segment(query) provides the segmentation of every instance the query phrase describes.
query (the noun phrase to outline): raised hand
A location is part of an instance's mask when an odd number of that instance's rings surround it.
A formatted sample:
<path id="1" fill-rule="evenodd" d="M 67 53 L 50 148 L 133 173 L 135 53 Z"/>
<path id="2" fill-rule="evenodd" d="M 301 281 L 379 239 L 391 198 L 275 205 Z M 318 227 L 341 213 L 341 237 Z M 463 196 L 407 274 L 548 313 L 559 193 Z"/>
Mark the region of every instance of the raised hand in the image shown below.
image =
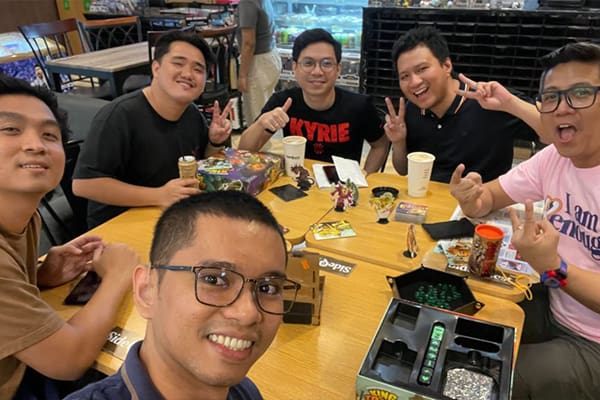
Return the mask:
<path id="1" fill-rule="evenodd" d="M 502 111 L 506 111 L 514 97 L 506 88 L 496 81 L 484 82 L 476 82 L 470 79 L 461 73 L 458 78 L 467 85 L 468 90 L 457 90 L 457 94 L 478 101 L 482 108 L 490 110 Z"/>
<path id="2" fill-rule="evenodd" d="M 515 210 L 511 208 L 509 212 L 513 228 L 512 243 L 523 259 L 529 263 L 538 273 L 542 273 L 548 270 L 556 268 L 560 265 L 560 257 L 558 254 L 558 248 L 559 234 L 546 219 L 542 220 L 536 221 L 534 215 L 533 202 L 530 200 L 526 200 L 524 222 L 520 221 Z"/>
<path id="3" fill-rule="evenodd" d="M 405 100 L 401 97 L 399 101 L 399 107 L 397 113 L 392 103 L 391 99 L 386 97 L 385 100 L 388 112 L 385 117 L 384 131 L 389 140 L 393 143 L 406 140 L 407 132 L 405 121 Z"/>
<path id="4" fill-rule="evenodd" d="M 466 176 L 462 176 L 465 170 L 464 164 L 459 164 L 453 173 L 450 180 L 450 192 L 459 202 L 464 213 L 469 216 L 474 214 L 474 212 L 480 210 L 482 203 L 483 185 L 481 175 L 475 172 L 469 172 Z"/>
<path id="5" fill-rule="evenodd" d="M 75 278 L 85 271 L 91 269 L 91 262 L 103 249 L 104 245 L 100 237 L 93 235 L 87 235 L 75 239 L 63 245 L 52 247 L 48 253 L 38 272 L 38 283 L 42 286 L 46 286 L 50 287 L 59 285 L 69 281 Z"/>
<path id="6" fill-rule="evenodd" d="M 277 107 L 270 111 L 261 115 L 258 119 L 258 121 L 263 129 L 274 133 L 278 130 L 284 128 L 289 121 L 289 117 L 287 113 L 292 104 L 292 99 L 288 97 L 285 102 L 281 107 Z"/>
<path id="7" fill-rule="evenodd" d="M 215 100 L 213 108 L 212 120 L 209 129 L 209 138 L 210 142 L 219 144 L 225 142 L 231 133 L 232 125 L 230 118 L 233 105 L 233 99 L 230 99 L 223 110 L 220 109 L 219 102 Z"/>

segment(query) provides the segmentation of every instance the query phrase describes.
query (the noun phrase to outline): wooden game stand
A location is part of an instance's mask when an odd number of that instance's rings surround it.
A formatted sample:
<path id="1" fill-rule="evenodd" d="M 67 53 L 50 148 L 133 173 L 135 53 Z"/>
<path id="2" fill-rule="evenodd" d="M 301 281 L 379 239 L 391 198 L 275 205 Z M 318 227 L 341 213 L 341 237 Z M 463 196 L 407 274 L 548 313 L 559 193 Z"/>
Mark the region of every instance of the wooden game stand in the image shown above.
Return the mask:
<path id="1" fill-rule="evenodd" d="M 320 255 L 317 253 L 299 250 L 288 253 L 287 274 L 288 278 L 301 284 L 301 289 L 299 290 L 292 310 L 283 316 L 283 322 L 288 323 L 311 324 L 316 326 L 320 325 L 322 298 L 325 276 L 319 276 L 319 263 Z"/>

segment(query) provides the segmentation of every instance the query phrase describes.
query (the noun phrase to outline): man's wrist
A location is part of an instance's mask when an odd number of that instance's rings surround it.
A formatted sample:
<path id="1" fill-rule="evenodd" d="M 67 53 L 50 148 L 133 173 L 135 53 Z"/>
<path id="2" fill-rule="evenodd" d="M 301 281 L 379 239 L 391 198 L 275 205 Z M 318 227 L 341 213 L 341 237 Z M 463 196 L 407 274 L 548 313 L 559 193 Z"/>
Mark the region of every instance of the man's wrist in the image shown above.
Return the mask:
<path id="1" fill-rule="evenodd" d="M 229 138 L 225 139 L 224 141 L 220 143 L 217 143 L 213 142 L 209 137 L 208 142 L 212 147 L 223 147 L 227 145 Z"/>

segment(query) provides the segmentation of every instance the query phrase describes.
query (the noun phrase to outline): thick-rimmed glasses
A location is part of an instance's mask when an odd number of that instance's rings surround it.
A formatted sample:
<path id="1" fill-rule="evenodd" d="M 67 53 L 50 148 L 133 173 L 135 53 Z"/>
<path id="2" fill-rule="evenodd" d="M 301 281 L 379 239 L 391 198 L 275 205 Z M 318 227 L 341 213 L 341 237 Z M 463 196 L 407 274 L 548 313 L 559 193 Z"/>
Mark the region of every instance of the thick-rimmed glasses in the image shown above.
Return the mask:
<path id="1" fill-rule="evenodd" d="M 294 303 L 301 285 L 283 276 L 267 276 L 254 279 L 244 277 L 243 275 L 226 267 L 211 266 L 152 265 L 152 268 L 173 271 L 189 271 L 195 275 L 195 297 L 198 302 L 205 305 L 217 307 L 226 307 L 234 303 L 239 297 L 247 282 L 253 285 L 252 290 L 253 297 L 259 309 L 269 314 L 282 315 L 290 311 Z"/>
<path id="2" fill-rule="evenodd" d="M 591 107 L 595 102 L 597 94 L 600 89 L 600 86 L 580 86 L 564 90 L 552 90 L 541 93 L 536 96 L 536 107 L 540 113 L 550 113 L 555 111 L 559 106 L 562 98 L 564 97 L 569 107 L 573 109 L 583 109 Z"/>
<path id="3" fill-rule="evenodd" d="M 318 61 L 314 59 L 310 58 L 303 58 L 297 63 L 304 72 L 312 72 L 315 68 L 318 63 L 320 69 L 324 72 L 330 72 L 338 65 L 334 60 L 327 58 L 322 59 Z"/>

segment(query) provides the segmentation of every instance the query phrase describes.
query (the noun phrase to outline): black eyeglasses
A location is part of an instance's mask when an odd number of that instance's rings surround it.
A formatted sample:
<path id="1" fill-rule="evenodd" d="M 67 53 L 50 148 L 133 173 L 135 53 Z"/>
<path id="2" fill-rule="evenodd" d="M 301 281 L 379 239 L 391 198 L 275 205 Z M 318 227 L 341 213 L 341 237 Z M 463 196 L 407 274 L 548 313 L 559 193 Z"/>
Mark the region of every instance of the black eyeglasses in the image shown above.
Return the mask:
<path id="1" fill-rule="evenodd" d="M 322 59 L 318 61 L 311 58 L 304 58 L 298 62 L 301 68 L 305 72 L 311 72 L 315 69 L 317 64 L 319 65 L 320 69 L 324 72 L 331 72 L 337 65 L 337 63 L 331 59 L 328 58 Z"/>
<path id="2" fill-rule="evenodd" d="M 541 93 L 536 96 L 536 107 L 540 113 L 550 113 L 555 111 L 559 107 L 562 97 L 564 97 L 569 107 L 573 109 L 583 109 L 591 107 L 595 102 L 597 94 L 600 89 L 600 86 L 580 86 L 564 90 L 553 90 Z"/>
<path id="3" fill-rule="evenodd" d="M 239 297 L 247 281 L 253 285 L 252 295 L 259 309 L 269 314 L 282 315 L 290 311 L 296 299 L 297 293 L 301 285 L 282 276 L 269 276 L 253 279 L 245 277 L 241 274 L 226 267 L 216 266 L 189 266 L 167 265 L 153 265 L 152 268 L 173 271 L 189 271 L 195 275 L 195 297 L 198 302 L 205 305 L 217 307 L 225 307 L 234 303 Z"/>

